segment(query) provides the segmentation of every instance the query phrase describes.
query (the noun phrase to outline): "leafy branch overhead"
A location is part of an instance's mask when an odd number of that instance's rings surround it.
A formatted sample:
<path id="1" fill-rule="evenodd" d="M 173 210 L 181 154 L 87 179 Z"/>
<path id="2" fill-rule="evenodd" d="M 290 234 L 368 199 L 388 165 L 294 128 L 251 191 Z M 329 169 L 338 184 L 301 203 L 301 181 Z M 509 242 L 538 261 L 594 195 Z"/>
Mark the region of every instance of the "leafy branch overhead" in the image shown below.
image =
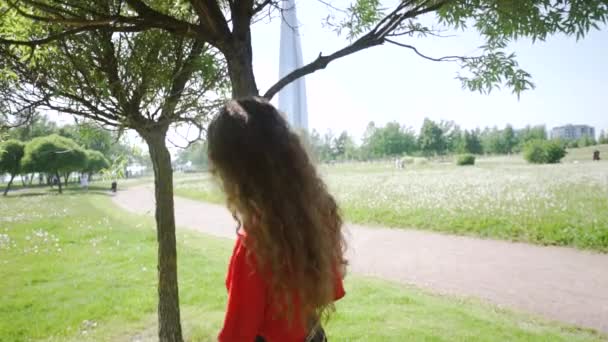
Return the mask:
<path id="1" fill-rule="evenodd" d="M 384 4 L 379 0 L 354 0 L 345 5 L 343 1 L 327 0 L 316 0 L 327 7 L 327 24 L 350 41 L 346 46 L 328 54 L 319 53 L 319 57 L 278 81 L 264 95 L 270 99 L 283 87 L 298 78 L 324 68 L 332 61 L 371 47 L 388 43 L 407 48 L 422 57 L 436 61 L 450 61 L 459 63 L 463 70 L 457 77 L 467 89 L 487 93 L 496 87 L 505 86 L 518 95 L 523 91 L 534 87 L 530 75 L 518 65 L 515 54 L 506 51 L 509 42 L 518 39 L 543 40 L 551 35 L 559 33 L 581 39 L 592 29 L 605 25 L 608 12 L 608 0 L 402 0 L 390 5 Z M 258 22 L 261 16 L 268 17 L 280 10 L 282 0 L 237 0 L 215 1 L 190 0 L 170 1 L 118 0 L 104 1 L 104 11 L 90 2 L 73 0 L 60 2 L 39 0 L 5 1 L 0 1 L 0 10 L 3 16 L 0 43 L 11 44 L 12 49 L 38 46 L 86 32 L 104 30 L 115 33 L 136 32 L 158 29 L 180 37 L 190 38 L 213 46 L 227 59 L 234 88 L 238 88 L 236 71 L 231 65 L 245 51 L 250 56 L 250 26 Z M 411 38 L 422 36 L 442 36 L 437 27 L 448 29 L 465 29 L 470 27 L 478 32 L 485 41 L 478 56 L 428 57 L 414 46 Z M 250 78 L 243 87 L 257 93 L 253 75 L 241 74 L 240 78 Z M 25 58 L 25 50 L 20 55 Z"/>

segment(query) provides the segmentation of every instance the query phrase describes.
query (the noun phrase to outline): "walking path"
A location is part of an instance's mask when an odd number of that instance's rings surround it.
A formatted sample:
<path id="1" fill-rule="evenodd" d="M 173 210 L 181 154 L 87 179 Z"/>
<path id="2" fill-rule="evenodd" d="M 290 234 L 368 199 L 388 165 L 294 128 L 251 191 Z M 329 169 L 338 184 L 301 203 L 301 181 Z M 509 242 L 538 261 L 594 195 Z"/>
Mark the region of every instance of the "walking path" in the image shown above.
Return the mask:
<path id="1" fill-rule="evenodd" d="M 348 235 L 350 271 L 429 289 L 435 292 L 480 298 L 499 305 L 541 315 L 548 318 L 608 333 L 608 254 L 601 254 L 560 247 L 544 247 L 525 244 L 440 234 L 425 231 L 372 228 L 347 224 Z M 175 208 L 177 226 L 227 238 L 234 238 L 235 222 L 224 207 L 176 197 Z M 139 186 L 118 193 L 113 199 L 120 206 L 132 212 L 154 214 L 154 199 L 152 186 Z"/>

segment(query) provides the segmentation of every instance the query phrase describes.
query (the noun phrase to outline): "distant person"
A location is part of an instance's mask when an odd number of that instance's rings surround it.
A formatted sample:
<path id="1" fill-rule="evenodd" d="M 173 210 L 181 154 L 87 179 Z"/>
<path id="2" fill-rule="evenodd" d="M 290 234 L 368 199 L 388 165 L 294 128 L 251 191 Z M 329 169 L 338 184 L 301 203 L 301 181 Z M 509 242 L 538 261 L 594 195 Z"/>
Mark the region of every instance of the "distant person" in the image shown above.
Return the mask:
<path id="1" fill-rule="evenodd" d="M 118 192 L 117 191 L 117 182 L 115 181 L 114 180 L 111 184 L 111 191 L 114 193 Z"/>
<path id="2" fill-rule="evenodd" d="M 600 161 L 600 152 L 599 150 L 595 150 L 593 153 L 593 161 Z"/>
<path id="3" fill-rule="evenodd" d="M 87 189 L 88 189 L 88 183 L 89 177 L 87 173 L 83 173 L 82 175 L 81 173 L 80 179 L 81 187 Z"/>
<path id="4" fill-rule="evenodd" d="M 342 282 L 346 262 L 344 256 L 345 243 L 342 233 L 342 220 L 336 202 L 317 173 L 297 135 L 288 128 L 288 124 L 272 105 L 261 99 L 250 98 L 227 103 L 208 127 L 208 150 L 212 171 L 222 183 L 229 209 L 238 223 L 236 244 L 230 262 L 226 283 L 228 300 L 224 323 L 218 338 L 220 342 L 327 341 L 320 321 L 334 310 L 333 303 L 345 295 Z"/>

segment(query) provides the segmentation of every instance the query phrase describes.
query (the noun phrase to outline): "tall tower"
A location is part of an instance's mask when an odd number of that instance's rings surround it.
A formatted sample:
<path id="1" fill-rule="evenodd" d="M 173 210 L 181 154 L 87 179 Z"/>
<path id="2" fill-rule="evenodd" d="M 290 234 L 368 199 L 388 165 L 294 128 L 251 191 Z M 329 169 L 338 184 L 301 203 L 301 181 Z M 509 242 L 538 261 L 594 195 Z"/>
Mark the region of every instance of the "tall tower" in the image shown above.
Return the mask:
<path id="1" fill-rule="evenodd" d="M 303 65 L 301 42 L 296 11 L 295 0 L 282 0 L 282 14 L 280 44 L 280 58 L 279 77 L 281 78 Z M 279 93 L 279 110 L 286 114 L 290 124 L 294 129 L 308 131 L 308 120 L 306 90 L 304 77 L 302 77 L 283 88 Z"/>

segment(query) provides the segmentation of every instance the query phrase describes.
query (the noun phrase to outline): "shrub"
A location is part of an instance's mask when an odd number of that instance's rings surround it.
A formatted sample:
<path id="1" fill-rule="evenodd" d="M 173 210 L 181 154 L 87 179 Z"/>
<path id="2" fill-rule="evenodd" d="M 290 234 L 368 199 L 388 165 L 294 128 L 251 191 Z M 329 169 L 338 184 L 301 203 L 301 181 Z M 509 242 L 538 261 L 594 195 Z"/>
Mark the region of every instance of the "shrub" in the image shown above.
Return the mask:
<path id="1" fill-rule="evenodd" d="M 547 163 L 558 163 L 562 160 L 561 159 L 565 157 L 566 153 L 567 153 L 565 148 L 559 144 L 554 142 L 549 141 L 545 141 L 545 143 L 547 154 L 548 160 L 547 158 Z"/>
<path id="2" fill-rule="evenodd" d="M 528 162 L 533 163 L 539 164 L 554 163 L 559 163 L 566 154 L 566 150 L 560 143 L 556 141 L 538 140 L 534 140 L 527 143 L 524 148 L 524 157 Z"/>
<path id="3" fill-rule="evenodd" d="M 470 154 L 464 154 L 459 156 L 458 156 L 456 161 L 457 165 L 463 166 L 464 165 L 474 165 L 475 163 L 476 158 L 474 155 Z"/>

